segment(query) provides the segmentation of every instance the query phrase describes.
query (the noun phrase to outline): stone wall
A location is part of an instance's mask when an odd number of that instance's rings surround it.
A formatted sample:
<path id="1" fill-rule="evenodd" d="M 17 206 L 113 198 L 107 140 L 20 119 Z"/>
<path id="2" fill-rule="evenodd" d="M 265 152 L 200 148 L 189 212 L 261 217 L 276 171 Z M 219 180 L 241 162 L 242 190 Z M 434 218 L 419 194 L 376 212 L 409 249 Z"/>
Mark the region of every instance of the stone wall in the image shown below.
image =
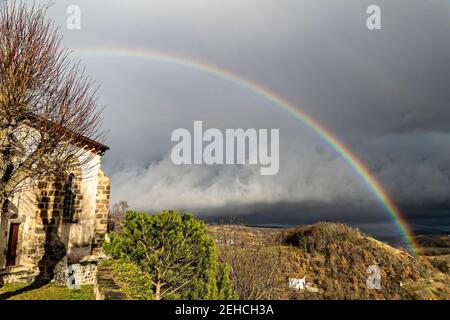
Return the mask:
<path id="1" fill-rule="evenodd" d="M 77 263 L 68 264 L 67 261 L 61 261 L 55 269 L 55 276 L 54 280 L 60 284 L 67 284 L 69 276 L 74 282 L 71 283 L 78 285 L 95 284 L 96 282 L 97 269 L 99 261 L 99 259 L 92 259 L 88 258 L 82 260 Z"/>
<path id="2" fill-rule="evenodd" d="M 23 238 L 21 245 L 22 251 L 22 255 L 20 263 L 22 265 L 28 262 L 38 266 L 41 278 L 50 279 L 54 278 L 54 270 L 57 264 L 66 257 L 68 245 L 68 235 L 70 231 L 70 224 L 76 223 L 81 212 L 81 205 L 83 198 L 81 191 L 81 178 L 79 173 L 76 173 L 74 193 L 75 195 L 72 220 L 63 219 L 64 202 L 66 178 L 54 179 L 49 179 L 39 183 L 36 192 L 37 208 L 34 215 L 30 217 L 28 225 L 29 229 L 26 237 Z M 21 213 L 25 208 L 20 208 Z"/>
<path id="3" fill-rule="evenodd" d="M 8 267 L 12 273 L 16 273 L 17 268 L 21 269 L 28 268 L 31 274 L 37 273 L 38 277 L 46 279 L 51 279 L 54 275 L 54 269 L 58 262 L 65 258 L 67 245 L 62 239 L 62 235 L 67 232 L 67 227 L 62 222 L 62 215 L 64 204 L 64 191 L 65 179 L 56 179 L 48 178 L 38 183 L 36 188 L 21 193 L 17 200 L 17 215 L 8 221 L 6 228 L 9 232 L 9 225 L 12 223 L 20 223 L 16 263 L 16 267 Z M 80 192 L 79 181 L 75 185 L 75 192 L 78 197 L 75 201 L 74 208 L 75 217 L 80 211 L 81 196 Z M 22 271 L 17 274 L 23 273 Z"/>
<path id="4" fill-rule="evenodd" d="M 17 267 L 10 268 L 0 271 L 0 284 L 5 283 L 28 282 L 26 283 L 33 282 L 39 274 L 39 272 L 35 269 L 27 267 L 19 266 Z"/>
<path id="5" fill-rule="evenodd" d="M 61 283 L 66 283 L 67 277 L 67 266 L 76 265 L 81 284 L 93 284 L 95 280 L 96 269 L 101 250 L 101 244 L 107 231 L 108 219 L 110 186 L 108 177 L 104 175 L 98 163 L 95 179 L 82 179 L 78 171 L 75 175 L 75 195 L 73 220 L 63 220 L 65 188 L 66 179 L 46 179 L 38 183 L 37 188 L 21 193 L 15 203 L 17 213 L 10 219 L 2 221 L 0 240 L 0 279 L 6 282 L 19 281 L 31 281 L 37 278 L 54 279 Z M 16 266 L 5 268 L 6 246 L 10 223 L 20 223 L 18 247 Z"/>
<path id="6" fill-rule="evenodd" d="M 104 173 L 100 168 L 98 175 L 98 180 L 96 200 L 95 223 L 94 236 L 92 244 L 94 253 L 98 253 L 101 244 L 108 230 L 109 209 L 110 193 L 110 178 L 104 174 Z"/>

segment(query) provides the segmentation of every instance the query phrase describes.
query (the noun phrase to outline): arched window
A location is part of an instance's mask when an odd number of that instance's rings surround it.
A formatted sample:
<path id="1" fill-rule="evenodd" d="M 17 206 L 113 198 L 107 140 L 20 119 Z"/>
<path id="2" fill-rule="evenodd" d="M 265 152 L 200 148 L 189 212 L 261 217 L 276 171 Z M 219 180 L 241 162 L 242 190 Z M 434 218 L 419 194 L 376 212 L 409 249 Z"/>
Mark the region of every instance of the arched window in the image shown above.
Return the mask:
<path id="1" fill-rule="evenodd" d="M 68 179 L 65 186 L 65 193 L 64 204 L 63 219 L 66 220 L 72 220 L 74 215 L 74 211 L 75 187 L 75 177 L 72 173 L 68 178 Z"/>

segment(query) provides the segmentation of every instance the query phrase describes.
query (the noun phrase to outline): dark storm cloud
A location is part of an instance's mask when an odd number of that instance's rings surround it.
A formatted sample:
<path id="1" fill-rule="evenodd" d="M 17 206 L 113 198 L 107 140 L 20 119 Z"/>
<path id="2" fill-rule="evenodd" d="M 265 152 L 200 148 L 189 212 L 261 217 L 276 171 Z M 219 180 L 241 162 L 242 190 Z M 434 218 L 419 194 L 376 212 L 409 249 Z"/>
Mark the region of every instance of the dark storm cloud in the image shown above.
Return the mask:
<path id="1" fill-rule="evenodd" d="M 106 105 L 105 125 L 110 131 L 108 144 L 112 147 L 105 160 L 105 167 L 112 180 L 112 200 L 128 199 L 134 207 L 143 209 L 184 208 L 207 214 L 239 213 L 271 218 L 282 202 L 283 219 L 302 221 L 309 217 L 377 221 L 386 216 L 367 188 L 342 159 L 305 127 L 266 101 L 234 84 L 186 68 L 134 58 L 84 55 L 77 53 L 77 49 L 111 47 L 161 51 L 218 65 L 265 86 L 301 107 L 338 136 L 364 161 L 397 203 L 411 216 L 446 215 L 450 196 L 450 89 L 450 5 L 448 1 L 282 1 L 278 0 L 104 1 L 57 1 L 50 11 L 59 24 L 65 25 L 67 5 L 78 4 L 82 11 L 82 30 L 70 31 L 63 27 L 65 45 L 75 50 L 75 58 L 81 59 L 87 70 L 101 86 L 100 101 Z M 281 128 L 281 171 L 274 177 L 261 177 L 253 167 L 174 167 L 168 158 L 170 133 L 177 127 L 192 128 L 192 120 L 204 120 L 206 127 L 229 128 Z M 370 31 L 365 27 L 366 8 L 376 2 L 382 9 L 382 30 Z"/>

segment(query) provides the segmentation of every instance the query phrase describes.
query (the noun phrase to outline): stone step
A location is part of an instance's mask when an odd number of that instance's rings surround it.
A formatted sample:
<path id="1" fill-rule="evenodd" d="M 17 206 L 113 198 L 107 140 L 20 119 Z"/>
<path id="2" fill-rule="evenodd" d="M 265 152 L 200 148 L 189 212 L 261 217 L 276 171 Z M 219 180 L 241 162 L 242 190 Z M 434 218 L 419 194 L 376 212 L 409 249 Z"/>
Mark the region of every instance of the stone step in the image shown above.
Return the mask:
<path id="1" fill-rule="evenodd" d="M 25 282 L 33 282 L 38 275 L 39 275 L 39 271 L 37 270 L 30 269 L 29 267 L 23 266 L 17 266 L 13 267 L 9 267 L 4 269 L 0 271 L 0 280 L 4 282 L 4 283 Z"/>

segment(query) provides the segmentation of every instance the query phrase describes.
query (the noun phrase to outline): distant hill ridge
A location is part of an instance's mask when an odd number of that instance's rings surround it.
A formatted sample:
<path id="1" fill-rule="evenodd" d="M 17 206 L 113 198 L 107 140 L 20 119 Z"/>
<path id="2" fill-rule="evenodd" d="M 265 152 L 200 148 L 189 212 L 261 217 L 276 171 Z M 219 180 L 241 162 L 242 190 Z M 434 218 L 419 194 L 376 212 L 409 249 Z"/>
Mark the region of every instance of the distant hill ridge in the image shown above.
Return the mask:
<path id="1" fill-rule="evenodd" d="M 428 258 L 422 256 L 414 257 L 405 251 L 398 249 L 364 234 L 357 229 L 344 224 L 336 223 L 321 222 L 311 225 L 285 229 L 256 228 L 240 226 L 226 225 L 210 226 L 210 230 L 220 243 L 221 234 L 227 232 L 232 235 L 234 245 L 247 246 L 254 245 L 257 241 L 262 242 L 281 245 L 283 249 L 283 261 L 278 270 L 285 278 L 294 277 L 301 278 L 306 275 L 307 280 L 320 288 L 320 292 L 315 293 L 292 290 L 285 290 L 287 294 L 278 297 L 282 299 L 389 299 L 450 299 L 450 277 L 433 266 Z M 369 266 L 378 266 L 381 273 L 381 290 L 367 288 L 367 282 L 368 275 L 367 270 Z"/>

